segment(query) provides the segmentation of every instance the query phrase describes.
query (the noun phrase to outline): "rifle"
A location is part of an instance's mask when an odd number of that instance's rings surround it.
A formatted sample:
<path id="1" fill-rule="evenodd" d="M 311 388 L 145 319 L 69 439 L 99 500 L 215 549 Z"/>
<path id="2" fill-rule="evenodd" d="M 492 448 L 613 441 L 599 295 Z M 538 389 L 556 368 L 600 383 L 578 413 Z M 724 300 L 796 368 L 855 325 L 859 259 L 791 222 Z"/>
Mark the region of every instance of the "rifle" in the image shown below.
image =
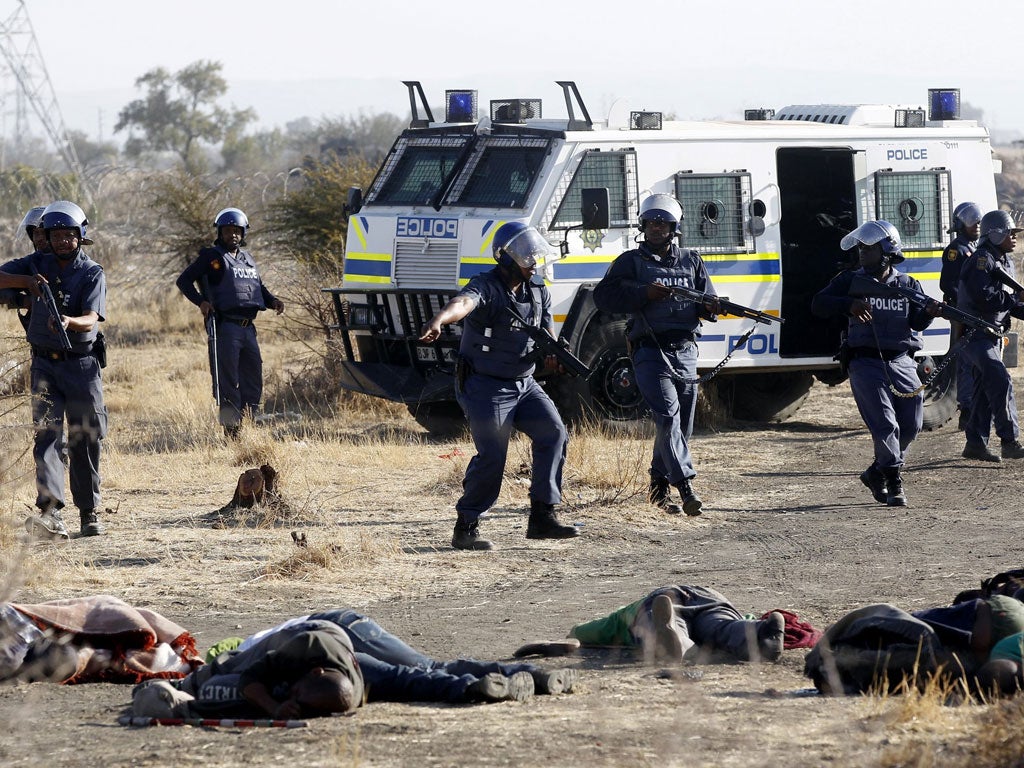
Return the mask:
<path id="1" fill-rule="evenodd" d="M 940 315 L 948 320 L 955 321 L 972 328 L 990 333 L 997 336 L 1001 336 L 1001 329 L 996 325 L 944 303 L 938 302 L 926 294 L 913 289 L 896 285 L 884 284 L 864 275 L 854 274 L 848 293 L 852 296 L 863 296 L 886 297 L 902 296 L 914 304 L 922 308 L 931 302 L 939 303 L 942 308 Z"/>
<path id="2" fill-rule="evenodd" d="M 1010 288 L 1016 293 L 1019 294 L 1024 291 L 1024 286 L 1012 277 L 1000 266 L 996 265 L 993 270 L 993 274 L 1001 284 Z"/>
<path id="3" fill-rule="evenodd" d="M 666 286 L 671 291 L 671 295 L 693 303 L 702 304 L 706 302 L 717 300 L 718 305 L 725 313 L 754 320 L 759 323 L 767 324 L 773 322 L 781 324 L 785 322 L 784 318 L 771 315 L 730 301 L 725 298 L 702 292 L 693 288 L 677 286 Z"/>
<path id="4" fill-rule="evenodd" d="M 511 307 L 506 307 L 506 311 L 522 326 L 522 330 L 535 342 L 539 356 L 544 357 L 554 355 L 562 366 L 569 372 L 586 380 L 592 375 L 593 371 L 567 349 L 557 340 L 552 337 L 548 332 L 529 323 Z"/>
<path id="5" fill-rule="evenodd" d="M 208 354 L 212 378 L 212 392 L 216 405 L 221 406 L 221 396 L 219 382 L 219 370 L 217 350 L 216 311 L 212 309 L 211 301 L 211 310 L 208 316 L 204 319 L 204 323 L 208 338 Z M 202 296 L 206 301 L 210 301 L 209 296 L 210 292 L 208 278 L 204 275 L 201 280 L 203 291 Z"/>
<path id="6" fill-rule="evenodd" d="M 72 343 L 63 324 L 61 314 L 49 284 L 42 278 L 37 271 L 33 267 L 33 273 L 38 279 L 38 283 L 44 305 L 55 327 L 55 332 L 58 337 L 62 350 L 65 352 L 72 350 Z"/>

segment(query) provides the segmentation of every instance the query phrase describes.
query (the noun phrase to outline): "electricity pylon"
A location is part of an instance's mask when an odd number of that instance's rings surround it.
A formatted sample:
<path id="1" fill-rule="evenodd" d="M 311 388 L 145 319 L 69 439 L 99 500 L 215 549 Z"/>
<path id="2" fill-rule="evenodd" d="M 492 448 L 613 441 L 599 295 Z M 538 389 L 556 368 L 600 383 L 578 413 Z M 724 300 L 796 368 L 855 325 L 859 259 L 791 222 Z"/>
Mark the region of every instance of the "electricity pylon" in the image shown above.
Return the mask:
<path id="1" fill-rule="evenodd" d="M 18 0 L 16 9 L 8 18 L 0 22 L 0 51 L 10 73 L 17 82 L 14 139 L 19 143 L 28 132 L 26 104 L 30 106 L 70 171 L 77 179 L 87 203 L 92 204 L 91 189 L 65 125 L 28 13 L 25 0 Z"/>

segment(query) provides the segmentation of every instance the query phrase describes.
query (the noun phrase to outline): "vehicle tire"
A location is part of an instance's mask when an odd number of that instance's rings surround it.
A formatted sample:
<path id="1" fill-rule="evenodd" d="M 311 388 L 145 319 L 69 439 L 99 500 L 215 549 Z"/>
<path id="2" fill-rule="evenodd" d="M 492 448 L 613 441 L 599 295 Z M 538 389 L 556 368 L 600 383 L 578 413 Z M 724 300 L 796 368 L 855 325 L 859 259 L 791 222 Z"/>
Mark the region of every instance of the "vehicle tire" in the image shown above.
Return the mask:
<path id="1" fill-rule="evenodd" d="M 587 381 L 566 375 L 551 376 L 547 381 L 547 390 L 567 423 L 578 424 L 589 422 L 635 422 L 647 414 L 647 408 L 636 385 L 633 367 L 626 348 L 626 320 L 616 320 L 603 322 L 599 319 L 587 328 L 577 356 L 594 372 Z"/>
<path id="2" fill-rule="evenodd" d="M 957 414 L 957 378 L 956 374 L 957 362 L 954 360 L 947 365 L 935 380 L 924 391 L 924 403 L 923 430 L 932 431 L 941 427 L 952 419 Z M 943 357 L 930 358 L 926 357 L 918 361 L 918 373 L 923 381 L 935 366 L 942 363 Z"/>
<path id="3" fill-rule="evenodd" d="M 433 402 L 408 405 L 409 412 L 415 420 L 429 432 L 431 436 L 442 438 L 460 437 L 465 435 L 468 429 L 468 425 L 461 407 L 454 401 L 438 401 Z"/>
<path id="4" fill-rule="evenodd" d="M 814 380 L 813 374 L 806 372 L 771 372 L 773 373 L 739 374 L 719 377 L 718 396 L 725 400 L 727 412 L 734 420 L 767 423 L 784 421 L 795 413 L 806 399 Z"/>

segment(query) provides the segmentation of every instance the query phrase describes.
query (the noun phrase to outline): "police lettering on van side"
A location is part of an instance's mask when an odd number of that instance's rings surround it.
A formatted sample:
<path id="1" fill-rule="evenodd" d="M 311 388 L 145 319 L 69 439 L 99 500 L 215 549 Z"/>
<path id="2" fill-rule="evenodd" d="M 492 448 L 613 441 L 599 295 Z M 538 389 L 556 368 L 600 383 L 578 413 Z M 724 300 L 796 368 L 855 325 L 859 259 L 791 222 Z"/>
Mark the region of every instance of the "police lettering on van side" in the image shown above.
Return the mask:
<path id="1" fill-rule="evenodd" d="M 458 218 L 404 217 L 396 217 L 396 237 L 425 237 L 441 239 L 458 239 Z"/>
<path id="2" fill-rule="evenodd" d="M 923 147 L 917 148 L 895 148 L 886 150 L 886 159 L 899 161 L 904 160 L 928 160 L 928 149 Z"/>

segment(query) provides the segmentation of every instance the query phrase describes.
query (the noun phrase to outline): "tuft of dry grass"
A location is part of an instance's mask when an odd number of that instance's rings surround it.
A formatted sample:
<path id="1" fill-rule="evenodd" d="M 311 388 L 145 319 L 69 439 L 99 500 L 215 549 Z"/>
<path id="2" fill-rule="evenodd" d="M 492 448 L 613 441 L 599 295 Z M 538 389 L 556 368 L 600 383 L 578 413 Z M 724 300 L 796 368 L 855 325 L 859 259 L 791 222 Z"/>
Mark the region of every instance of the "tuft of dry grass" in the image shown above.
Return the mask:
<path id="1" fill-rule="evenodd" d="M 346 571 L 390 560 L 399 555 L 401 551 L 397 543 L 392 539 L 361 531 L 343 534 L 332 533 L 330 542 L 322 544 L 309 544 L 297 547 L 293 553 L 284 559 L 267 565 L 263 571 L 271 579 L 305 580 L 309 578 L 326 576 L 325 571 Z"/>

